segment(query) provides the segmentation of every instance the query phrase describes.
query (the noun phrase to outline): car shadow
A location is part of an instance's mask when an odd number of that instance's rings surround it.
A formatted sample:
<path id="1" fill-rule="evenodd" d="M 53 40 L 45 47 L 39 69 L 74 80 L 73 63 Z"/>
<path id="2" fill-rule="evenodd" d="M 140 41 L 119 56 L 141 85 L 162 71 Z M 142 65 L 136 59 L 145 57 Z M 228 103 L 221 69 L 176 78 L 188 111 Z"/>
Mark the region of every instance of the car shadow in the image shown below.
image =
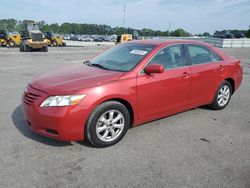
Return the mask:
<path id="1" fill-rule="evenodd" d="M 214 109 L 211 109 L 208 105 L 205 105 L 203 106 L 198 107 L 199 109 L 211 111 Z"/>
<path id="2" fill-rule="evenodd" d="M 83 141 L 76 141 L 76 143 L 78 143 L 80 145 L 91 148 L 97 148 L 98 150 L 98 147 L 93 146 L 89 141 L 85 140 Z"/>
<path id="3" fill-rule="evenodd" d="M 12 117 L 12 121 L 15 126 L 20 132 L 21 133 L 26 137 L 37 142 L 39 142 L 46 145 L 58 147 L 70 146 L 73 145 L 72 143 L 68 142 L 58 141 L 42 136 L 35 133 L 31 131 L 26 122 L 23 115 L 21 108 L 21 106 L 20 105 L 15 108 L 16 109 L 12 112 L 11 119 Z"/>
<path id="4" fill-rule="evenodd" d="M 21 108 L 21 107 L 19 104 L 12 113 L 11 118 L 12 118 L 12 122 L 22 135 L 28 138 L 37 142 L 39 142 L 46 145 L 58 147 L 70 146 L 74 145 L 70 142 L 67 142 L 59 141 L 43 136 L 35 133 L 31 131 L 26 122 L 23 115 Z M 77 141 L 76 143 L 86 147 L 94 147 L 91 143 L 86 140 L 82 141 Z M 197 107 L 200 109 L 207 110 L 211 110 L 206 104 L 205 106 Z M 165 117 L 164 118 L 160 118 L 160 119 L 164 119 Z M 195 109 L 191 109 L 189 110 L 193 110 Z M 135 127 L 131 127 L 129 128 L 133 128 Z M 149 123 L 152 121 L 148 122 Z M 177 115 L 176 113 L 175 115 Z"/>

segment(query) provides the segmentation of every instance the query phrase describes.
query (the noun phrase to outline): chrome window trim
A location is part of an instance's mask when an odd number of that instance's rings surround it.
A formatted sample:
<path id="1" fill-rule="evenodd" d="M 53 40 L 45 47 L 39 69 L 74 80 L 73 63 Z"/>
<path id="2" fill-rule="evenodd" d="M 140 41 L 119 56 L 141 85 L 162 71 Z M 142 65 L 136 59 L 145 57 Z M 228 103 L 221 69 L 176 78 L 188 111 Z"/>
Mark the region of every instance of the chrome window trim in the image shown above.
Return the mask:
<path id="1" fill-rule="evenodd" d="M 197 66 L 201 65 L 212 64 L 221 62 L 225 62 L 223 61 L 213 61 L 211 62 L 204 63 L 198 64 L 193 64 L 189 65 L 190 67 L 193 66 Z"/>

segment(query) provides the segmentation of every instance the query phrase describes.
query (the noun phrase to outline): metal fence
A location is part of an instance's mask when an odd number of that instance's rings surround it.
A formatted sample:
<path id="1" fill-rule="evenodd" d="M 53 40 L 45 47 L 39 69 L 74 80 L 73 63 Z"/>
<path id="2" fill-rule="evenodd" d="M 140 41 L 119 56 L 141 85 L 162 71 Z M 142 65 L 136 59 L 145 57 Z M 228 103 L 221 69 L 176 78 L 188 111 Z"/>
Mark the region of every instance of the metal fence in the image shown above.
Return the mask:
<path id="1" fill-rule="evenodd" d="M 164 37 L 162 38 L 169 39 L 181 39 L 196 40 L 203 41 L 208 43 L 216 47 L 223 48 L 250 48 L 250 40 L 249 38 L 235 39 L 229 39 L 211 38 L 203 38 L 185 37 Z"/>
<path id="2" fill-rule="evenodd" d="M 169 39 L 180 39 L 193 40 L 197 40 L 206 42 L 216 47 L 223 48 L 250 48 L 250 39 L 246 38 L 238 39 L 228 39 L 210 38 L 203 38 L 185 37 L 156 37 L 154 38 Z M 67 46 L 84 46 L 88 47 L 101 46 L 110 46 L 114 45 L 114 42 L 90 42 L 74 41 L 70 41 L 68 40 L 64 42 L 66 42 Z"/>

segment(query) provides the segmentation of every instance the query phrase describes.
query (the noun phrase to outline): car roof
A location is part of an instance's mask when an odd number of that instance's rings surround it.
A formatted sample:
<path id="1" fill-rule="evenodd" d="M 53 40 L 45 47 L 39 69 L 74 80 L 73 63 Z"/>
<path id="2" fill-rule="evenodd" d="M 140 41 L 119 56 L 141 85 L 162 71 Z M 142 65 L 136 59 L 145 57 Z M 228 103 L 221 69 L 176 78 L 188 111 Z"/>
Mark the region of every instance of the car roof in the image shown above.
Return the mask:
<path id="1" fill-rule="evenodd" d="M 191 40 L 177 39 L 147 39 L 143 40 L 136 40 L 130 41 L 130 43 L 143 44 L 149 44 L 159 46 L 163 46 L 171 44 L 187 43 L 198 44 L 204 45 L 208 46 L 208 44 L 204 42 L 195 40 Z"/>

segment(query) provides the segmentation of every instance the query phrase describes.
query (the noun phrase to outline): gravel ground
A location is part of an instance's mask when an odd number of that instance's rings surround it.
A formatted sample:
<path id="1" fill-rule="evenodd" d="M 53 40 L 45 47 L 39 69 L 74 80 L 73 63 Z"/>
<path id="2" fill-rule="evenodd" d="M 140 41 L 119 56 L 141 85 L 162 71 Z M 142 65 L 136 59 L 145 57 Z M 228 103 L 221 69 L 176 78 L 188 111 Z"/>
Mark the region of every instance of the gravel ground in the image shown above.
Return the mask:
<path id="1" fill-rule="evenodd" d="M 16 49 L 0 49 L 0 99 L 1 103 L 0 118 L 0 187 L 39 187 L 105 187 L 109 188 L 114 187 L 207 187 L 213 187 L 250 188 L 250 94 L 250 49 L 223 49 L 228 53 L 241 59 L 244 64 L 244 79 L 240 88 L 232 98 L 227 108 L 221 111 L 214 111 L 203 107 L 195 109 L 166 118 L 148 123 L 136 128 L 131 128 L 123 140 L 114 146 L 102 149 L 93 148 L 88 142 L 60 142 L 32 133 L 26 125 L 20 109 L 20 103 L 22 92 L 29 81 L 37 74 L 67 64 L 81 63 L 85 59 L 92 57 L 101 52 L 105 47 L 89 48 L 50 48 L 48 53 L 33 52 L 29 53 L 21 53 Z"/>

